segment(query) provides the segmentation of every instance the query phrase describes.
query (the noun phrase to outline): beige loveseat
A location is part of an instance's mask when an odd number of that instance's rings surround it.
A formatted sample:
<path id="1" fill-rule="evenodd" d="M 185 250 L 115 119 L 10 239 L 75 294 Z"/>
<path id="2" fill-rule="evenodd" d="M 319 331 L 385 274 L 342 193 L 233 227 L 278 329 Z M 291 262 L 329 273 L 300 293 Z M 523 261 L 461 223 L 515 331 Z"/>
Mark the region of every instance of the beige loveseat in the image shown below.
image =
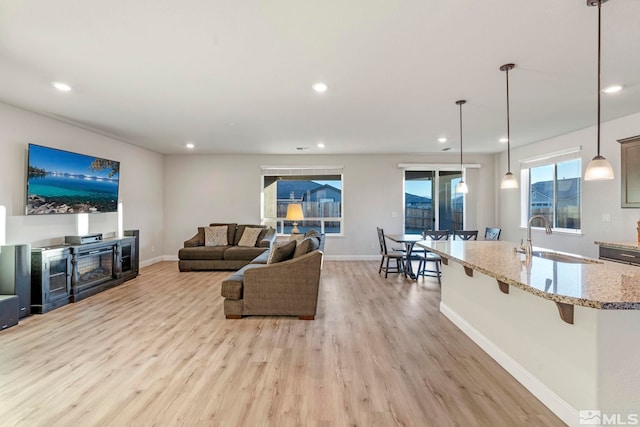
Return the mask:
<path id="1" fill-rule="evenodd" d="M 260 225 L 255 225 L 228 223 L 213 223 L 206 227 L 199 227 L 196 235 L 184 242 L 184 247 L 179 250 L 179 271 L 220 270 L 237 270 L 245 266 L 258 257 L 264 258 L 266 263 L 266 253 L 270 248 L 276 237 L 275 229 Z M 209 231 L 220 231 L 226 227 L 226 239 L 220 242 L 207 242 L 206 238 Z M 255 238 L 255 242 L 243 243 L 243 237 L 245 233 L 257 232 L 256 228 L 261 230 Z"/>
<path id="2" fill-rule="evenodd" d="M 324 235 L 310 235 L 299 241 L 292 241 L 272 248 L 270 263 L 262 264 L 258 260 L 244 267 L 222 282 L 221 293 L 224 298 L 224 312 L 227 319 L 237 319 L 247 315 L 292 315 L 304 320 L 313 320 L 316 312 L 321 269 L 323 260 Z"/>

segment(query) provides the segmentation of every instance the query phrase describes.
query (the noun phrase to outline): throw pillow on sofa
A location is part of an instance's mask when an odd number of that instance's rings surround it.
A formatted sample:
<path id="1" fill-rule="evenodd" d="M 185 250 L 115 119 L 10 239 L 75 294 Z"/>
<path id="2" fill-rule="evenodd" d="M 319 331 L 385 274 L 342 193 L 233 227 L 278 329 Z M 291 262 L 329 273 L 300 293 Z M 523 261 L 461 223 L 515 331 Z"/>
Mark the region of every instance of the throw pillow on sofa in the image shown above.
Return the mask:
<path id="1" fill-rule="evenodd" d="M 270 250 L 268 252 L 268 257 L 266 261 L 266 264 L 272 264 L 273 262 L 273 258 L 275 254 L 276 249 L 281 246 L 285 244 L 285 242 L 281 241 L 275 241 L 272 245 Z"/>
<path id="2" fill-rule="evenodd" d="M 307 231 L 304 236 L 305 238 L 310 237 L 321 237 L 321 233 L 314 229 L 310 229 L 312 230 Z"/>
<path id="3" fill-rule="evenodd" d="M 267 264 L 272 264 L 292 259 L 294 253 L 296 248 L 296 241 L 291 241 L 280 245 L 274 246 L 271 251 L 271 254 Z"/>
<path id="4" fill-rule="evenodd" d="M 237 245 L 237 246 L 250 247 L 255 247 L 259 236 L 263 229 L 264 228 L 258 228 L 249 227 L 245 228 L 241 237 Z"/>
<path id="5" fill-rule="evenodd" d="M 294 253 L 293 258 L 296 258 L 319 248 L 320 244 L 319 237 L 312 236 L 314 237 L 307 237 L 298 242 Z"/>
<path id="6" fill-rule="evenodd" d="M 228 240 L 227 236 L 228 230 L 228 226 L 216 226 L 212 227 L 204 227 L 205 241 L 205 246 L 224 246 L 228 245 Z"/>

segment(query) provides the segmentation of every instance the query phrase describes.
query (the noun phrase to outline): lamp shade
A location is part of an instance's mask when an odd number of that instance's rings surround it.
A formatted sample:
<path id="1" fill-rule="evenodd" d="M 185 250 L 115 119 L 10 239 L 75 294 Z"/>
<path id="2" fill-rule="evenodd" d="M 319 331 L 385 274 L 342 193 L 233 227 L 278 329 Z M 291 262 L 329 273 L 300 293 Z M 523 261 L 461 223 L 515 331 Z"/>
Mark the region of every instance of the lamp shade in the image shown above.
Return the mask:
<path id="1" fill-rule="evenodd" d="M 518 187 L 518 182 L 514 174 L 510 172 L 507 172 L 504 176 L 501 182 L 501 189 L 517 189 Z"/>
<path id="2" fill-rule="evenodd" d="M 302 208 L 302 204 L 292 203 L 287 206 L 287 210 L 286 219 L 289 220 L 295 221 L 304 219 L 303 211 Z"/>
<path id="3" fill-rule="evenodd" d="M 455 191 L 457 193 L 468 193 L 468 188 L 466 184 L 462 179 L 456 186 Z"/>
<path id="4" fill-rule="evenodd" d="M 595 156 L 589 163 L 585 171 L 585 175 L 584 179 L 588 181 L 609 180 L 614 179 L 614 175 L 612 167 L 610 163 L 602 156 Z"/>

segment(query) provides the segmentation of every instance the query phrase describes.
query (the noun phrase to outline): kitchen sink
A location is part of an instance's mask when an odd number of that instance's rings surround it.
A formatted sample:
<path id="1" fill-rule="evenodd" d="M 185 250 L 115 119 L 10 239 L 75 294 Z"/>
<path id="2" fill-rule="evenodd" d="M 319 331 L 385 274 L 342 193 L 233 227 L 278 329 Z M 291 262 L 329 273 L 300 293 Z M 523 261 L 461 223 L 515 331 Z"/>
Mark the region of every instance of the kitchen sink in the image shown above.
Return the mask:
<path id="1" fill-rule="evenodd" d="M 532 256 L 534 256 L 558 262 L 569 263 L 581 264 L 585 264 L 594 263 L 601 264 L 602 262 L 595 260 L 572 255 L 553 252 L 545 251 L 532 251 Z"/>

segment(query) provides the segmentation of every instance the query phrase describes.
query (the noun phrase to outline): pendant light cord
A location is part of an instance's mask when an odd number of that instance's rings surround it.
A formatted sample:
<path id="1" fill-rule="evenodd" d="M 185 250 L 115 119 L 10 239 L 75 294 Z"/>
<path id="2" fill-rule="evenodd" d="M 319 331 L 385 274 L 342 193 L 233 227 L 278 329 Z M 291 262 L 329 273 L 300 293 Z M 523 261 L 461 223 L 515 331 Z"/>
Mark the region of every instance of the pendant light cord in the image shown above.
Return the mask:
<path id="1" fill-rule="evenodd" d="M 508 154 L 508 173 L 511 173 L 510 168 L 510 115 L 509 92 L 509 68 L 507 67 L 505 71 L 506 71 L 506 90 L 507 112 L 507 134 Z"/>
<path id="2" fill-rule="evenodd" d="M 600 133 L 601 111 L 600 101 L 601 95 L 601 8 L 602 0 L 598 0 L 598 71 L 597 94 L 597 156 L 600 157 Z"/>
<path id="3" fill-rule="evenodd" d="M 460 133 L 460 165 L 461 179 L 461 183 L 464 183 L 463 170 L 463 138 L 462 109 L 462 105 L 466 103 L 466 100 L 459 100 L 455 102 L 457 103 L 455 104 L 459 105 L 459 111 Z"/>
<path id="4" fill-rule="evenodd" d="M 463 102 L 459 102 L 459 108 L 460 114 L 459 112 L 460 120 L 460 159 L 461 173 L 462 171 L 463 158 L 462 149 L 462 143 L 463 139 L 462 128 L 462 106 Z"/>

